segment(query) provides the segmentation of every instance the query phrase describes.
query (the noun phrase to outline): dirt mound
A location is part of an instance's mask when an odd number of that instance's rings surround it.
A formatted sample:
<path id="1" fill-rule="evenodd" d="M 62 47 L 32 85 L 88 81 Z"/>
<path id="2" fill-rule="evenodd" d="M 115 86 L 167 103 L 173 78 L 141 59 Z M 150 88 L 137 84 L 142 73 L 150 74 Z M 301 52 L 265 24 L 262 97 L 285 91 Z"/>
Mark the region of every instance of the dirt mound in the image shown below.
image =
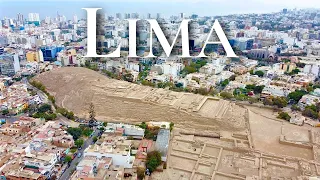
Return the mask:
<path id="1" fill-rule="evenodd" d="M 240 131 L 246 130 L 245 109 L 234 105 L 230 105 L 218 100 L 216 103 L 224 104 L 225 108 L 212 110 L 223 111 L 218 117 L 210 114 L 210 109 L 206 111 L 201 110 L 203 103 L 208 108 L 206 103 L 207 97 L 192 94 L 172 92 L 168 90 L 152 88 L 118 80 L 110 79 L 99 73 L 85 68 L 66 67 L 42 73 L 33 79 L 43 83 L 46 87 L 50 94 L 54 95 L 58 106 L 64 107 L 72 111 L 79 117 L 88 117 L 88 110 L 90 102 L 94 103 L 97 119 L 105 121 L 119 121 L 131 123 L 145 121 L 169 121 L 175 123 L 176 126 L 189 129 L 190 128 L 212 131 L 217 130 Z M 182 101 L 182 99 L 191 99 L 190 102 Z M 237 113 L 232 112 L 237 110 Z"/>

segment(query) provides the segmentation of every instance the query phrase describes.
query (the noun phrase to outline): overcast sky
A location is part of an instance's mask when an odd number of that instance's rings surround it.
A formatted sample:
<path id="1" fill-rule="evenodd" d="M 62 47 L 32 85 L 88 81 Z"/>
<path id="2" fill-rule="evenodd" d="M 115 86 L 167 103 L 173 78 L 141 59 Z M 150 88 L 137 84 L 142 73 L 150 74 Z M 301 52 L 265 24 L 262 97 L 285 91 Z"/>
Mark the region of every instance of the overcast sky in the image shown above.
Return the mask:
<path id="1" fill-rule="evenodd" d="M 177 15 L 182 12 L 186 13 L 186 15 L 190 15 L 194 13 L 202 16 L 206 15 L 210 16 L 217 15 L 221 15 L 245 13 L 260 13 L 277 12 L 285 8 L 293 9 L 294 8 L 320 8 L 320 0 L 85 0 L 87 1 L 81 0 L 0 0 L 0 18 L 7 17 L 15 18 L 17 13 L 20 13 L 24 14 L 26 19 L 28 13 L 32 12 L 39 13 L 42 20 L 47 16 L 56 17 L 58 11 L 60 15 L 65 15 L 69 20 L 75 14 L 80 17 L 85 17 L 86 13 L 80 8 L 89 7 L 97 7 L 102 8 L 109 15 L 113 15 L 116 13 L 129 13 L 138 12 L 141 16 L 150 13 L 155 17 L 156 13 L 160 13 L 164 16 Z"/>

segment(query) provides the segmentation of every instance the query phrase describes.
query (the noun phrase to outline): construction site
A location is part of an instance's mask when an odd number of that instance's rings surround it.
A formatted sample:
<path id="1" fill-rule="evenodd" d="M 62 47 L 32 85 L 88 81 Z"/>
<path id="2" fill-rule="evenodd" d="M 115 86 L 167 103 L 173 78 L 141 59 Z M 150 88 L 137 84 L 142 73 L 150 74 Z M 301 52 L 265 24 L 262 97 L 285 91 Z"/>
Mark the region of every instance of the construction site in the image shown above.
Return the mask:
<path id="1" fill-rule="evenodd" d="M 136 123 L 144 121 L 166 121 L 175 123 L 175 127 L 171 134 L 171 139 L 168 153 L 167 168 L 163 172 L 154 174 L 151 179 L 159 179 L 226 180 L 235 180 L 282 179 L 301 180 L 320 175 L 320 161 L 319 156 L 320 136 L 319 129 L 307 125 L 297 126 L 285 121 L 277 119 L 275 114 L 272 110 L 259 107 L 246 106 L 213 97 L 181 92 L 174 92 L 169 90 L 153 88 L 123 81 L 111 79 L 91 70 L 83 68 L 62 68 L 43 73 L 34 78 L 46 86 L 48 92 L 55 96 L 57 105 L 72 111 L 79 117 L 88 118 L 89 103 L 94 104 L 97 119 L 109 122 L 119 122 Z"/>

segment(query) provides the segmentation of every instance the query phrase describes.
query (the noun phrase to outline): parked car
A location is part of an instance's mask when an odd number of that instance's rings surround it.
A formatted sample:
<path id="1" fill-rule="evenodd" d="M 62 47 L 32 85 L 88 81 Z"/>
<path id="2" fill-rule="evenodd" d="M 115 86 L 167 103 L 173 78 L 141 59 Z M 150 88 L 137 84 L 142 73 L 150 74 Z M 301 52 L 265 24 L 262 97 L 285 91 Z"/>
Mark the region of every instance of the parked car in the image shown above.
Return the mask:
<path id="1" fill-rule="evenodd" d="M 78 153 L 78 157 L 79 159 L 82 155 L 82 153 Z"/>

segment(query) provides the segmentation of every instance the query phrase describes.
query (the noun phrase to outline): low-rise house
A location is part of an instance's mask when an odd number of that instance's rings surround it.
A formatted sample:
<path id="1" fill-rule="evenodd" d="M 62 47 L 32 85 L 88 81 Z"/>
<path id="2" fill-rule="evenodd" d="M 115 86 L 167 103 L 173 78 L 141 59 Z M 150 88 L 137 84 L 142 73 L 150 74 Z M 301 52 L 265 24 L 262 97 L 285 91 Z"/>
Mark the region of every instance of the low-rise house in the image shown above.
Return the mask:
<path id="1" fill-rule="evenodd" d="M 90 179 L 101 180 L 108 179 L 109 177 L 107 174 L 108 171 L 112 164 L 112 158 L 105 157 L 99 158 L 98 158 L 94 156 L 86 156 L 80 161 L 76 168 L 76 170 L 73 174 L 70 179 L 72 180 L 85 179 Z"/>
<path id="2" fill-rule="evenodd" d="M 31 170 L 19 169 L 17 170 L 13 170 L 7 173 L 5 179 L 10 180 L 45 180 L 46 178 L 45 176 L 39 173 L 37 173 Z"/>
<path id="3" fill-rule="evenodd" d="M 279 97 L 287 97 L 290 92 L 291 92 L 293 91 L 288 88 L 282 87 L 281 87 L 270 85 L 269 86 L 265 86 L 263 90 L 262 89 L 261 98 L 265 98 L 270 96 Z"/>
<path id="4" fill-rule="evenodd" d="M 136 158 L 139 159 L 146 159 L 147 157 L 147 153 L 151 151 L 153 148 L 153 140 L 144 139 L 142 140 L 141 140 L 136 154 Z"/>
<path id="5" fill-rule="evenodd" d="M 107 157 L 112 158 L 113 162 L 114 165 L 118 166 L 122 166 L 125 168 L 132 168 L 134 159 L 136 158 L 132 157 L 130 152 L 131 150 L 131 140 L 126 140 L 122 137 L 118 137 L 118 139 L 112 142 L 109 142 L 105 141 L 98 145 L 99 144 L 90 145 L 84 152 L 84 157 L 89 156 L 93 156 L 98 158 Z"/>
<path id="6" fill-rule="evenodd" d="M 118 123 L 108 123 L 107 127 L 104 129 L 111 130 L 119 131 L 120 135 L 129 136 L 131 136 L 136 139 L 142 139 L 144 136 L 145 131 L 144 129 L 137 126 L 133 125 Z"/>
<path id="7" fill-rule="evenodd" d="M 236 64 L 238 65 L 235 65 L 231 66 L 229 70 L 232 72 L 236 73 L 237 74 L 243 74 L 247 73 L 249 69 L 246 67 L 242 65 Z"/>
<path id="8" fill-rule="evenodd" d="M 303 109 L 307 106 L 314 105 L 318 102 L 320 102 L 320 97 L 315 96 L 310 94 L 305 94 L 307 95 L 301 96 L 303 97 L 299 100 L 298 105 L 301 109 Z"/>
<path id="9" fill-rule="evenodd" d="M 199 72 L 205 74 L 210 75 L 219 74 L 224 70 L 222 69 L 226 66 L 221 65 L 217 65 L 209 63 L 210 64 L 207 64 L 203 66 L 199 69 Z"/>

